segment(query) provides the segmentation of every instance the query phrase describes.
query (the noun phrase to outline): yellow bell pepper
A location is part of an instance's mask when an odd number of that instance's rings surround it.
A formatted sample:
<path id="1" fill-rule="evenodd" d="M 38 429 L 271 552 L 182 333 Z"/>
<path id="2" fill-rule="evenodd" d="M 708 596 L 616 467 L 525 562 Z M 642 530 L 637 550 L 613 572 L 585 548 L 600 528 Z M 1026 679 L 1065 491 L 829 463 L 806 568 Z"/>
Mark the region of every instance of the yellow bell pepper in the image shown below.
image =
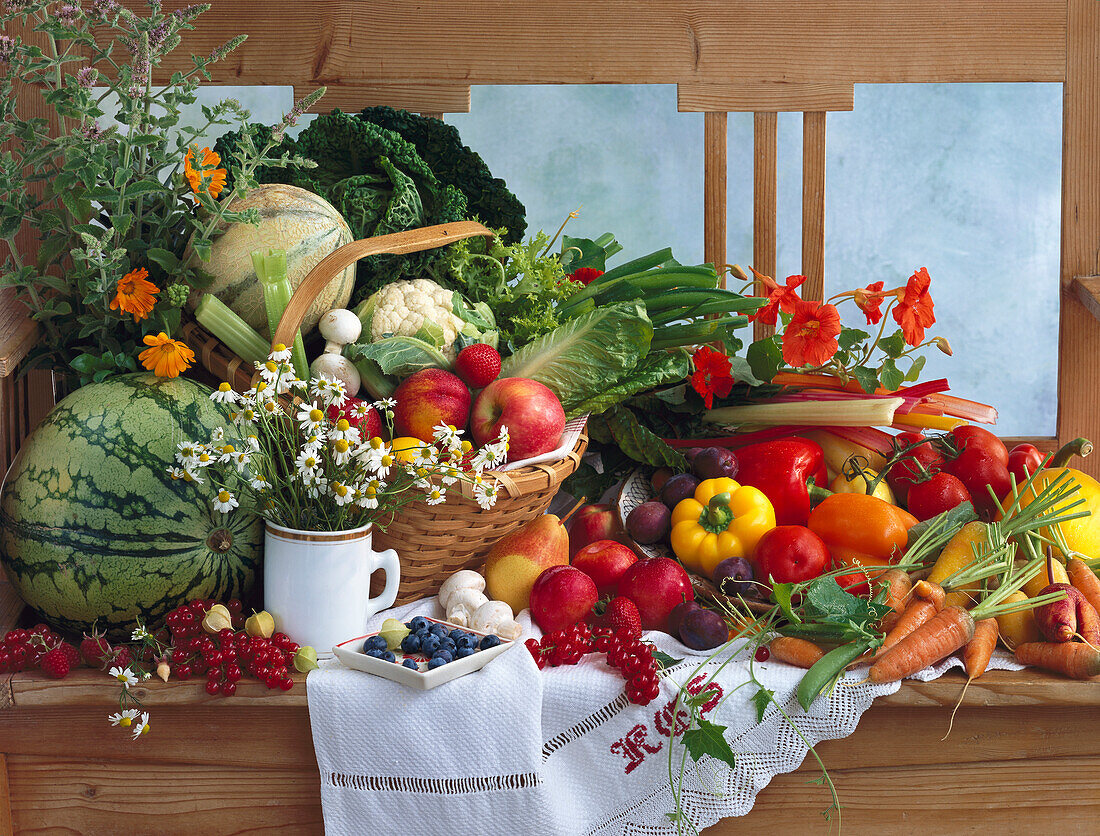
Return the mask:
<path id="1" fill-rule="evenodd" d="M 776 525 L 774 509 L 766 495 L 755 487 L 743 486 L 729 477 L 703 480 L 697 487 L 694 496 L 678 503 L 672 514 L 670 540 L 673 551 L 685 567 L 709 578 L 722 560 L 732 557 L 751 558 L 759 539 Z"/>

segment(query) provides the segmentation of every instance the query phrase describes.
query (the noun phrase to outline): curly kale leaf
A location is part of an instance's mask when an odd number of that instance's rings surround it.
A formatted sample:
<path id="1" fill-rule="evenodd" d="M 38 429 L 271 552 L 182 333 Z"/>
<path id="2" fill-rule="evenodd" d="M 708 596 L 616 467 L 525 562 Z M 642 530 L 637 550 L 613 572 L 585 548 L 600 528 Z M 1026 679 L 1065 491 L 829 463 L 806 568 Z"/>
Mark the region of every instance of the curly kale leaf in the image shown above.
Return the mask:
<path id="1" fill-rule="evenodd" d="M 527 226 L 524 206 L 500 178 L 494 178 L 485 162 L 477 153 L 462 143 L 457 128 L 440 120 L 384 106 L 365 108 L 358 116 L 363 119 L 397 133 L 413 145 L 441 182 L 455 186 L 466 196 L 470 213 L 492 228 L 502 230 L 501 236 L 506 244 L 517 244 L 522 238 Z"/>

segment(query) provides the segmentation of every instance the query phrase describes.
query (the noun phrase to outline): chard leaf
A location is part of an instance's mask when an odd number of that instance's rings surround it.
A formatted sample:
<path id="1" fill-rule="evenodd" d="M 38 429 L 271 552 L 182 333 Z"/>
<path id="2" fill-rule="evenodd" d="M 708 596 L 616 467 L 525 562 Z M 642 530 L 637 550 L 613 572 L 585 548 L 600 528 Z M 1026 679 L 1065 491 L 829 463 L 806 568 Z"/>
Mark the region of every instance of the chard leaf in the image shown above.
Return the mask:
<path id="1" fill-rule="evenodd" d="M 687 462 L 681 454 L 672 448 L 658 436 L 640 424 L 633 412 L 620 405 L 616 404 L 604 412 L 601 416 L 613 442 L 630 458 L 657 467 L 669 467 L 679 471 L 686 470 Z"/>
<path id="2" fill-rule="evenodd" d="M 350 360 L 371 359 L 377 363 L 383 374 L 404 377 L 426 368 L 448 368 L 450 364 L 438 350 L 427 342 L 408 336 L 392 336 L 373 343 L 360 343 L 347 346 L 343 352 Z"/>
<path id="3" fill-rule="evenodd" d="M 557 395 L 569 418 L 584 413 L 578 408 L 627 376 L 648 352 L 653 333 L 652 325 L 641 302 L 629 301 L 604 307 L 570 320 L 521 348 L 505 360 L 500 376 L 528 378 L 543 383 Z"/>
<path id="4" fill-rule="evenodd" d="M 577 414 L 604 412 L 610 406 L 623 402 L 638 392 L 682 381 L 690 372 L 690 360 L 685 350 L 668 351 L 660 351 L 647 354 L 629 374 L 602 392 L 576 406 L 573 411 Z"/>

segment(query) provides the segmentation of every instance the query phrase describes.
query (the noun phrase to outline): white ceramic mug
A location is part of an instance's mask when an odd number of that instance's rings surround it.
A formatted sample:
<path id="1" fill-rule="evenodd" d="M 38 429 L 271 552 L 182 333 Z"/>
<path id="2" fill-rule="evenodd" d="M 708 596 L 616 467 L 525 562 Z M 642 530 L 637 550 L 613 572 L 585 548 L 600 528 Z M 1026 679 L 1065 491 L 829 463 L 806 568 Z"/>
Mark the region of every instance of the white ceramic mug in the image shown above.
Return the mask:
<path id="1" fill-rule="evenodd" d="M 379 553 L 371 550 L 372 526 L 337 532 L 290 530 L 265 520 L 264 606 L 274 617 L 276 628 L 300 644 L 313 646 L 320 654 L 329 654 L 334 645 L 363 634 L 368 619 L 394 604 L 400 579 L 400 566 L 397 553 L 391 549 Z M 382 592 L 377 598 L 370 598 L 370 574 L 379 569 L 385 570 L 386 582 Z"/>

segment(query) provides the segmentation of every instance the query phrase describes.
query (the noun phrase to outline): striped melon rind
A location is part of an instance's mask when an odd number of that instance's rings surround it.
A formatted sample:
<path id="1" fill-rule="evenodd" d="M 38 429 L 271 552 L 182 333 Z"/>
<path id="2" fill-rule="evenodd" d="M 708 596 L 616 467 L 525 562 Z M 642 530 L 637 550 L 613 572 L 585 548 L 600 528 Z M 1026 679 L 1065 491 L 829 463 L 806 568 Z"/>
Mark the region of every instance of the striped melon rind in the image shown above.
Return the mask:
<path id="1" fill-rule="evenodd" d="M 197 597 L 222 600 L 247 594 L 260 563 L 263 529 L 257 517 L 238 511 L 226 516 L 212 511 L 209 482 L 203 485 L 172 480 L 166 472 L 179 441 L 208 439 L 211 429 L 224 423 L 224 412 L 207 398 L 211 390 L 187 379 L 162 380 L 147 374 L 133 374 L 82 387 L 59 403 L 28 439 L 6 477 L 0 498 L 0 559 L 15 590 L 52 625 L 68 632 L 82 632 L 96 623 L 117 635 L 126 633 L 137 619 L 154 626 L 179 604 Z"/>
<path id="2" fill-rule="evenodd" d="M 260 217 L 260 224 L 236 223 L 222 226 L 223 233 L 214 238 L 209 262 L 201 262 L 193 254 L 188 257 L 193 265 L 214 277 L 213 282 L 203 290 L 214 294 L 264 337 L 268 337 L 269 329 L 262 290 L 254 270 L 251 258 L 252 251 L 262 248 L 285 249 L 287 253 L 287 269 L 292 288 L 296 288 L 314 266 L 337 248 L 352 241 L 352 234 L 343 217 L 328 201 L 311 191 L 286 184 L 270 184 L 257 187 L 230 204 L 229 211 L 258 210 Z M 354 263 L 332 280 L 311 305 L 303 321 L 303 337 L 312 331 L 323 314 L 332 309 L 345 307 L 350 300 L 355 278 Z M 197 303 L 200 294 L 195 294 L 192 301 Z"/>

